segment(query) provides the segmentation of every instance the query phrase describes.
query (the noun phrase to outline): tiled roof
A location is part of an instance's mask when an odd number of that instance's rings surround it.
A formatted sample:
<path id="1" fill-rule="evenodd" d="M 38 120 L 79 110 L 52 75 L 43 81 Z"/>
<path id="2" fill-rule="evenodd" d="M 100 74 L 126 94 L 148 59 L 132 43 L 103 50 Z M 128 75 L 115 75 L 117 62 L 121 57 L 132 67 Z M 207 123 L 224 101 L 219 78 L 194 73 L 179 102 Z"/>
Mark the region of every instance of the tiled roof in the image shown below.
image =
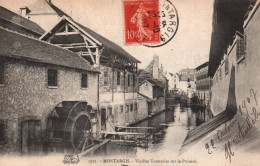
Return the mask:
<path id="1" fill-rule="evenodd" d="M 162 88 L 164 88 L 164 83 L 163 82 L 158 80 L 159 79 L 151 78 L 150 79 L 146 79 L 147 81 L 151 83 L 155 86 Z"/>
<path id="2" fill-rule="evenodd" d="M 65 16 L 69 18 L 76 24 L 81 28 L 91 35 L 92 36 L 97 40 L 103 44 L 108 48 L 106 48 L 104 49 L 110 53 L 110 51 L 113 51 L 113 53 L 119 53 L 119 55 L 123 55 L 124 56 L 131 61 L 133 61 L 137 63 L 140 63 L 140 61 L 138 60 L 123 49 L 118 45 L 104 37 L 100 35 L 92 30 L 73 20 L 73 19 L 60 9 L 51 3 L 48 4 L 53 8 L 53 9 L 60 17 Z"/>
<path id="3" fill-rule="evenodd" d="M 140 95 L 140 97 L 142 97 L 145 98 L 147 101 L 151 102 L 151 101 L 155 101 L 155 100 L 147 96 L 138 92 L 138 95 Z M 138 97 L 139 97 L 139 96 Z"/>
<path id="4" fill-rule="evenodd" d="M 154 61 L 152 60 L 145 69 L 141 71 L 141 72 L 138 76 L 138 82 L 139 86 L 145 79 L 153 78 L 153 74 L 152 76 L 153 71 L 153 67 Z"/>
<path id="5" fill-rule="evenodd" d="M 36 62 L 56 65 L 73 68 L 89 71 L 100 72 L 94 68 L 92 68 L 90 64 L 83 58 L 77 54 L 72 52 L 45 42 L 25 36 L 26 35 L 19 34 L 0 27 L 0 37 L 1 35 L 0 42 L 0 56 L 4 56 L 9 57 L 23 59 Z"/>
<path id="6" fill-rule="evenodd" d="M 51 3 L 49 3 L 47 2 L 54 11 L 61 17 L 64 15 L 68 17 L 69 17 L 67 14 L 57 7 Z"/>
<path id="7" fill-rule="evenodd" d="M 195 67 L 196 71 L 201 69 L 205 67 L 208 67 L 209 62 L 206 62 L 200 65 L 196 68 Z"/>
<path id="8" fill-rule="evenodd" d="M 45 32 L 39 25 L 35 23 L 30 20 L 23 17 L 5 8 L 1 6 L 0 7 L 0 18 L 1 18 L 8 21 L 13 23 L 24 28 L 25 28 L 38 34 L 41 35 Z"/>
<path id="9" fill-rule="evenodd" d="M 156 86 L 161 88 L 165 88 L 165 84 L 163 83 L 164 82 L 157 79 L 151 77 L 149 78 L 145 78 L 142 83 L 141 82 L 138 86 L 142 85 L 145 81 L 151 82 L 150 83 L 154 86 Z"/>

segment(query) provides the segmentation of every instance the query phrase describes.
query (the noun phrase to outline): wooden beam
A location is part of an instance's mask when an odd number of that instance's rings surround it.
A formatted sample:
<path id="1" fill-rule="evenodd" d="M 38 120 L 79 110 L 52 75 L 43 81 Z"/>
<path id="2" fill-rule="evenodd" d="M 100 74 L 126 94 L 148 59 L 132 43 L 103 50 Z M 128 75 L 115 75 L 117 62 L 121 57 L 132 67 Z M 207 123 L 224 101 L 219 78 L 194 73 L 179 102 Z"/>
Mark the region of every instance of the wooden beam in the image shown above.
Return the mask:
<path id="1" fill-rule="evenodd" d="M 80 36 L 80 32 L 59 32 L 54 34 L 56 35 L 54 36 L 62 36 L 75 35 L 79 34 Z"/>
<path id="2" fill-rule="evenodd" d="M 93 62 L 93 64 L 96 64 L 95 61 L 94 57 L 91 50 L 89 49 L 91 48 L 87 48 L 89 53 L 91 57 L 91 59 Z M 84 41 L 86 45 L 87 47 L 88 45 L 88 44 L 86 40 L 84 40 Z"/>
<path id="3" fill-rule="evenodd" d="M 66 16 L 63 16 L 66 20 L 78 29 L 82 32 L 86 34 L 87 35 L 82 35 L 84 36 L 88 35 L 89 37 L 90 38 L 98 44 L 101 45 L 103 44 L 101 43 L 93 37 L 80 27 L 72 21 Z"/>
<path id="4" fill-rule="evenodd" d="M 92 46 L 96 46 L 97 48 L 97 44 L 95 43 L 85 35 L 83 34 L 79 34 L 83 37 L 84 41 L 88 41 Z"/>
<path id="5" fill-rule="evenodd" d="M 157 129 L 154 127 L 136 127 L 122 126 L 116 126 L 117 128 L 128 129 Z"/>
<path id="6" fill-rule="evenodd" d="M 66 49 L 80 48 L 85 48 L 85 46 L 60 46 Z"/>
<path id="7" fill-rule="evenodd" d="M 68 46 L 81 45 L 85 45 L 85 43 L 72 43 L 68 44 L 56 44 L 54 45 L 63 46 Z"/>
<path id="8" fill-rule="evenodd" d="M 72 47 L 77 48 L 83 48 L 81 47 L 90 48 L 96 48 L 96 46 L 86 46 L 86 44 L 84 43 L 73 43 L 71 44 L 53 44 L 55 45 L 66 48 L 70 48 L 70 47 L 74 48 Z"/>
<path id="9" fill-rule="evenodd" d="M 105 140 L 99 144 L 98 144 L 94 146 L 89 149 L 88 149 L 85 151 L 78 154 L 79 156 L 80 157 L 81 157 L 89 153 L 94 151 L 100 147 L 104 145 L 110 141 L 110 138 L 109 140 Z"/>
<path id="10" fill-rule="evenodd" d="M 110 131 L 112 132 L 108 131 L 101 131 L 101 134 L 114 135 L 146 135 L 146 133 L 142 133 L 128 132 L 116 132 Z"/>
<path id="11" fill-rule="evenodd" d="M 68 26 L 72 28 L 74 31 L 78 32 L 80 31 L 73 26 L 74 25 L 68 24 Z"/>
<path id="12" fill-rule="evenodd" d="M 97 46 L 96 51 L 96 63 L 99 68 L 100 65 L 100 61 L 99 48 Z"/>
<path id="13" fill-rule="evenodd" d="M 63 24 L 57 31 L 54 32 L 56 33 L 61 31 L 61 29 L 62 29 L 68 24 L 67 23 Z"/>
<path id="14" fill-rule="evenodd" d="M 65 30 L 66 34 L 68 31 L 68 24 L 66 23 Z"/>

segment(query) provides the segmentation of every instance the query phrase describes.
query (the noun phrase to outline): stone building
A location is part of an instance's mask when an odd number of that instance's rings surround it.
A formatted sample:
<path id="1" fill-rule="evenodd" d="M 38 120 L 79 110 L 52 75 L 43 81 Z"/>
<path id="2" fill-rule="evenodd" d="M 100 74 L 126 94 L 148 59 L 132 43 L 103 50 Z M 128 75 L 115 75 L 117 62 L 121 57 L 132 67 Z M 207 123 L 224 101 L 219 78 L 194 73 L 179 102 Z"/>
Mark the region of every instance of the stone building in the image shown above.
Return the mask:
<path id="1" fill-rule="evenodd" d="M 146 79 L 143 83 L 139 85 L 139 92 L 138 90 L 139 98 L 138 102 L 139 104 L 139 108 L 141 109 L 147 110 L 147 115 L 151 115 L 158 112 L 159 111 L 161 111 L 165 109 L 165 99 L 164 88 L 163 82 L 161 82 L 155 79 Z M 141 114 L 144 112 L 140 111 L 140 115 L 137 116 L 141 116 L 141 118 L 145 117 L 145 116 Z M 141 101 L 144 100 L 145 100 L 145 102 Z M 142 107 L 141 105 L 142 103 Z"/>
<path id="2" fill-rule="evenodd" d="M 211 104 L 211 110 L 214 115 L 212 119 L 196 128 L 187 136 L 182 148 L 187 152 L 185 156 L 193 155 L 196 150 L 205 146 L 212 138 L 215 146 L 221 150 L 213 150 L 212 157 L 214 158 L 225 155 L 227 147 L 232 150 L 232 163 L 238 163 L 242 165 L 240 158 L 233 157 L 239 154 L 246 159 L 244 162 L 253 161 L 255 157 L 249 158 L 254 154 L 259 154 L 260 145 L 259 132 L 260 125 L 259 116 L 260 105 L 259 104 L 260 97 L 259 93 L 260 89 L 260 55 L 259 39 L 260 29 L 260 0 L 214 0 L 213 25 L 210 50 L 208 75 L 214 80 L 211 89 L 212 93 Z M 221 141 L 217 141 L 219 135 L 221 135 Z M 227 126 L 232 127 L 229 131 Z M 228 162 L 231 161 L 231 155 Z M 256 161 L 255 165 L 259 165 Z M 205 154 L 202 151 L 201 155 Z M 222 134 L 217 134 L 221 132 L 222 130 Z M 223 162 L 223 165 L 227 164 Z"/>
<path id="3" fill-rule="evenodd" d="M 183 92 L 185 94 L 189 96 L 187 97 L 191 97 L 192 95 L 195 91 L 196 86 L 195 85 L 195 78 L 194 80 L 195 73 L 195 69 L 191 69 L 187 68 L 188 69 L 183 69 L 178 72 L 179 77 L 179 81 L 178 86 L 179 90 Z"/>
<path id="4" fill-rule="evenodd" d="M 168 83 L 168 81 L 164 75 L 164 73 L 161 65 L 160 69 L 159 67 L 159 57 L 155 55 L 150 63 L 138 76 L 138 118 L 139 120 L 147 117 L 147 115 L 152 115 L 161 111 L 165 110 L 165 101 Z"/>
<path id="5" fill-rule="evenodd" d="M 16 32 L 5 29 L 1 27 L 0 30 L 0 107 L 0 148 L 3 153 L 41 154 L 46 140 L 46 135 L 47 118 L 54 108 L 60 103 L 64 101 L 86 101 L 94 110 L 98 110 L 98 75 L 99 71 L 91 67 L 88 62 L 78 55 L 72 52 L 45 42 L 32 38 Z M 98 133 L 98 124 L 93 126 L 93 131 Z"/>
<path id="6" fill-rule="evenodd" d="M 137 88 L 136 84 L 137 64 L 140 63 L 137 59 L 132 56 L 119 46 L 83 25 L 75 21 L 65 13 L 49 1 L 43 1 L 38 1 L 34 6 L 44 3 L 46 7 L 40 9 L 41 13 L 45 13 L 49 10 L 56 13 L 55 16 L 59 17 L 58 21 L 49 28 L 46 33 L 41 36 L 40 39 L 76 53 L 85 59 L 94 67 L 99 69 L 101 73 L 99 76 L 99 101 L 101 129 L 103 131 L 114 131 L 117 126 L 123 126 L 136 122 L 137 106 Z M 41 17 L 42 20 L 52 19 L 52 15 L 42 14 L 43 15 L 38 14 L 37 17 Z M 34 8 L 29 8 L 31 13 L 35 12 L 38 13 Z M 41 20 L 35 19 L 36 22 L 40 24 Z"/>
<path id="7" fill-rule="evenodd" d="M 234 9 L 234 5 L 223 1 L 215 1 L 213 20 L 213 26 L 215 30 L 212 33 L 212 40 L 209 61 L 209 74 L 212 78 L 213 82 L 211 90 L 212 90 L 211 109 L 214 115 L 217 115 L 225 111 L 230 111 L 235 113 L 238 111 L 245 113 L 243 114 L 248 116 L 248 112 L 244 109 L 246 96 L 253 98 L 253 93 L 260 91 L 260 78 L 258 77 L 260 69 L 259 68 L 260 64 L 259 53 L 260 50 L 258 45 L 259 41 L 259 30 L 260 26 L 259 22 L 260 14 L 259 8 L 260 4 L 259 0 L 257 1 L 248 1 L 244 0 L 242 4 L 236 4 L 239 6 Z M 227 10 L 234 10 L 234 14 L 228 16 L 221 14 Z M 219 9 L 224 5 L 229 7 L 224 9 Z M 259 110 L 259 105 L 256 104 L 255 109 Z M 225 32 L 225 35 L 219 32 L 221 31 Z M 258 94 L 256 100 L 260 100 Z M 254 103 L 247 103 L 251 105 Z M 250 113 L 249 116 L 253 116 Z M 216 18 L 218 14 L 218 19 Z"/>
<path id="8" fill-rule="evenodd" d="M 211 92 L 210 93 L 211 87 L 211 80 L 209 76 L 208 75 L 208 62 L 206 62 L 200 65 L 196 68 L 195 69 L 196 87 L 196 92 L 201 103 L 202 104 L 209 105 Z"/>
<path id="9" fill-rule="evenodd" d="M 179 80 L 180 78 L 178 74 L 179 73 L 173 73 L 169 72 L 166 74 L 166 78 L 168 79 L 168 90 L 170 93 L 177 92 L 178 90 L 180 80 Z"/>

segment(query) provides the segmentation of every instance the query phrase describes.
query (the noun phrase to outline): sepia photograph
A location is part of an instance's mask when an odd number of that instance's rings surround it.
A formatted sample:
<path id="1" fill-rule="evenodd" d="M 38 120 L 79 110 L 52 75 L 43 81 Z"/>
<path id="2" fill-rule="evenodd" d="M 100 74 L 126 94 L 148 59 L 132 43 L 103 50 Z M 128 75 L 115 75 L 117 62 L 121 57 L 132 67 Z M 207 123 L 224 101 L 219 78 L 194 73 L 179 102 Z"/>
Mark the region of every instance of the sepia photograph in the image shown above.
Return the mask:
<path id="1" fill-rule="evenodd" d="M 63 166 L 67 165 L 86 166 L 219 166 L 260 166 L 260 46 L 260 0 L 53 0 L 0 0 L 0 166 Z"/>

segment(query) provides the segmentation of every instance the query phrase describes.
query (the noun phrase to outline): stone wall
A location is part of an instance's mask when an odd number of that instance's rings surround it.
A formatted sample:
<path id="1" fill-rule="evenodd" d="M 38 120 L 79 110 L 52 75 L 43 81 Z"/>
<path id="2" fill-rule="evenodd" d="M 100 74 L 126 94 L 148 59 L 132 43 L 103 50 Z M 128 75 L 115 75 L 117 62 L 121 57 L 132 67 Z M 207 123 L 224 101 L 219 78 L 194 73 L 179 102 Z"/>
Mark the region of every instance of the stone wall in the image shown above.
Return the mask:
<path id="1" fill-rule="evenodd" d="M 152 103 L 152 113 L 156 113 L 162 111 L 166 109 L 165 102 L 165 97 L 159 97 L 154 101 Z"/>
<path id="2" fill-rule="evenodd" d="M 98 91 L 98 73 L 86 72 L 88 75 L 88 88 L 82 89 L 81 86 L 81 71 L 63 67 L 48 65 L 20 60 L 6 58 L 5 63 L 5 84 L 0 87 L 0 118 L 7 121 L 7 128 L 5 132 L 7 140 L 5 145 L 0 146 L 6 152 L 21 152 L 21 122 L 24 120 L 40 120 L 41 126 L 41 134 L 44 139 L 44 132 L 45 132 L 47 116 L 54 108 L 58 104 L 62 101 L 80 101 L 78 100 L 86 101 L 96 109 L 98 100 L 97 95 Z M 47 69 L 49 68 L 58 69 L 58 88 L 49 88 L 47 85 Z"/>
<path id="3" fill-rule="evenodd" d="M 228 90 L 230 86 L 235 88 L 235 99 L 237 104 L 232 107 L 237 107 L 239 112 L 241 111 L 244 115 L 248 115 L 246 110 L 252 111 L 253 107 L 258 111 L 260 108 L 259 104 L 257 104 L 257 101 L 260 101 L 259 95 L 257 94 L 260 90 L 260 77 L 258 77 L 260 69 L 260 49 L 258 45 L 260 41 L 259 34 L 260 25 L 259 21 L 260 17 L 260 9 L 255 7 L 244 24 L 245 48 L 245 55 L 241 58 L 237 59 L 237 37 L 233 42 L 232 46 L 229 47 L 227 55 L 221 63 L 213 78 L 211 109 L 214 115 L 216 115 L 222 112 L 226 109 L 228 98 Z M 234 77 L 235 81 L 234 85 L 230 85 L 230 80 L 231 70 L 233 66 L 235 72 Z M 225 63 L 229 63 L 228 72 L 225 72 Z M 254 114 L 249 114 L 249 116 L 254 117 Z M 259 2 L 257 2 L 255 6 L 259 6 Z"/>
<path id="4" fill-rule="evenodd" d="M 143 97 L 139 95 L 138 96 L 138 102 L 137 100 L 138 104 L 138 108 L 137 119 L 140 120 L 144 119 L 148 117 L 148 107 L 147 100 Z"/>
<path id="5" fill-rule="evenodd" d="M 153 97 L 154 99 L 153 91 L 154 93 L 153 88 L 153 87 L 151 83 L 147 81 L 146 81 L 141 85 L 139 87 L 139 93 L 140 93 L 152 99 Z"/>

